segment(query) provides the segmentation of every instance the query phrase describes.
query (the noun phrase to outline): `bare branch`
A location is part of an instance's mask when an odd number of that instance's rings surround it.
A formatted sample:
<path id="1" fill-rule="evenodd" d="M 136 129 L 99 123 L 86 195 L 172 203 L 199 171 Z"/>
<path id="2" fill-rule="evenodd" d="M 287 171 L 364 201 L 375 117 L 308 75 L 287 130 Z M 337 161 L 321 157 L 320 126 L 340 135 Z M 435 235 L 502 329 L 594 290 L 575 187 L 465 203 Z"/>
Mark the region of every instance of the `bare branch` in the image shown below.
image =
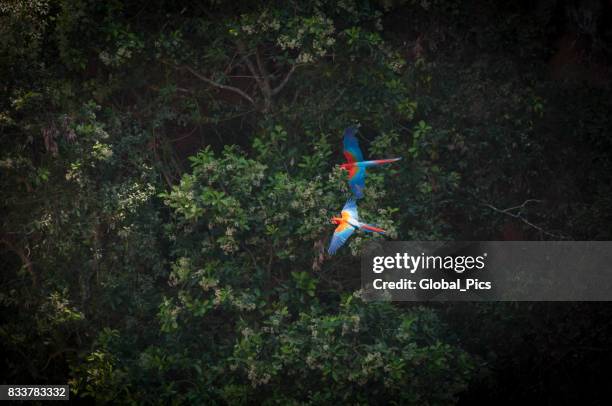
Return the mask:
<path id="1" fill-rule="evenodd" d="M 231 91 L 239 95 L 248 101 L 255 106 L 255 103 L 251 96 L 250 96 L 240 89 L 235 87 L 221 84 L 214 81 L 202 75 L 189 66 L 184 66 L 183 68 L 201 80 L 215 87 L 226 90 Z"/>
<path id="2" fill-rule="evenodd" d="M 269 80 L 269 75 L 260 54 L 259 49 L 256 49 L 255 55 L 257 64 L 261 75 L 263 78 L 262 83 L 263 87 L 262 90 L 265 96 L 265 97 L 269 98 L 271 94 L 271 88 Z"/>
<path id="3" fill-rule="evenodd" d="M 235 78 L 242 78 L 257 79 L 257 77 L 249 75 L 228 75 L 228 77 Z"/>
<path id="4" fill-rule="evenodd" d="M 486 202 L 481 202 L 484 206 L 488 207 L 497 212 L 508 215 L 515 218 L 519 218 L 522 212 L 514 213 L 511 212 L 515 210 L 524 208 L 528 203 L 533 202 L 540 202 L 540 200 L 533 199 L 529 199 L 524 202 L 521 205 L 512 207 L 505 209 L 500 209 Z"/>
<path id="5" fill-rule="evenodd" d="M 31 276 L 32 278 L 32 282 L 35 287 L 38 285 L 38 280 L 36 272 L 34 270 L 32 262 L 30 256 L 29 248 L 22 249 L 7 235 L 0 235 L 0 245 L 5 244 L 8 248 L 10 250 L 17 254 L 21 260 L 22 264 Z"/>
<path id="6" fill-rule="evenodd" d="M 230 73 L 233 68 L 233 64 L 234 60 L 238 55 L 238 53 L 234 53 L 234 54 L 231 59 L 224 72 L 226 75 Z"/>
<path id="7" fill-rule="evenodd" d="M 532 203 L 540 203 L 543 201 L 536 199 L 526 199 L 521 205 L 508 208 L 503 210 L 505 212 L 507 212 L 515 210 L 524 208 L 527 204 Z"/>
<path id="8" fill-rule="evenodd" d="M 261 90 L 263 91 L 263 86 L 264 86 L 262 81 L 261 74 L 262 72 L 257 71 L 249 58 L 244 45 L 241 41 L 237 41 L 237 47 L 240 53 L 244 55 L 244 60 L 246 64 L 248 69 L 257 82 Z"/>
<path id="9" fill-rule="evenodd" d="M 41 370 L 41 371 L 45 371 L 49 366 L 52 360 L 60 355 L 64 353 L 71 352 L 78 353 L 78 350 L 74 348 L 66 348 L 61 350 L 57 351 L 50 355 L 45 365 Z"/>
<path id="10" fill-rule="evenodd" d="M 520 205 L 512 207 L 505 209 L 500 209 L 496 207 L 489 203 L 481 201 L 481 204 L 499 213 L 507 215 L 511 217 L 519 220 L 531 227 L 537 230 L 541 233 L 549 236 L 555 238 L 567 239 L 567 237 L 562 235 L 553 233 L 543 229 L 543 228 L 534 224 L 528 220 L 523 216 L 522 209 L 526 207 L 527 204 L 532 203 L 538 203 L 542 200 L 534 199 L 528 199 Z"/>
<path id="11" fill-rule="evenodd" d="M 295 70 L 298 64 L 294 64 L 289 71 L 285 77 L 276 88 L 274 88 L 271 92 L 272 95 L 275 95 L 279 93 L 284 87 L 288 82 L 291 76 Z"/>

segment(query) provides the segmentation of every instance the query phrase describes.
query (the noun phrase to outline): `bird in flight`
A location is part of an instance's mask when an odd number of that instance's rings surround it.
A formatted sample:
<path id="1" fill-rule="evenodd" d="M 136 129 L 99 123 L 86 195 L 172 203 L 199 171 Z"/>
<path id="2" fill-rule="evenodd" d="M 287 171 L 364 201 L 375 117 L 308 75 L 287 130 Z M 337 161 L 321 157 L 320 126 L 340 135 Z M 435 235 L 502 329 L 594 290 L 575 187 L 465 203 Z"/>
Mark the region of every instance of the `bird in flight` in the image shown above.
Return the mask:
<path id="1" fill-rule="evenodd" d="M 376 232 L 382 234 L 386 232 L 382 229 L 360 222 L 359 219 L 356 202 L 353 198 L 350 198 L 344 206 L 341 213 L 341 217 L 332 217 L 331 222 L 337 225 L 337 227 L 334 232 L 328 251 L 331 256 L 348 240 L 355 230 L 359 229 L 368 232 Z"/>
<path id="2" fill-rule="evenodd" d="M 363 190 L 365 186 L 366 168 L 370 167 L 395 162 L 402 158 L 380 159 L 378 160 L 364 161 L 362 153 L 355 135 L 359 129 L 355 126 L 350 126 L 344 130 L 343 152 L 347 162 L 339 166 L 349 172 L 349 185 L 354 196 L 357 200 L 363 197 Z"/>

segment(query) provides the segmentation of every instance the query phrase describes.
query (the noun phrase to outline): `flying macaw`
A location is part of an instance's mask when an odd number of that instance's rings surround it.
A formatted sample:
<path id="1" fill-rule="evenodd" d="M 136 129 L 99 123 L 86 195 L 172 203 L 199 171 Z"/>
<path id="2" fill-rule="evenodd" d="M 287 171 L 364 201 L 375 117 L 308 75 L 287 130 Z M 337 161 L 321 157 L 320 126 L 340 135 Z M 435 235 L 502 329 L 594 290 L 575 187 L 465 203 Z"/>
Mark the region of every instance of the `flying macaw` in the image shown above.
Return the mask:
<path id="1" fill-rule="evenodd" d="M 332 217 L 331 222 L 337 225 L 337 227 L 334 232 L 328 251 L 331 256 L 346 242 L 355 230 L 360 229 L 366 232 L 375 232 L 385 234 L 385 230 L 360 222 L 359 220 L 356 202 L 352 197 L 346 203 L 342 210 L 341 215 L 343 217 Z"/>
<path id="2" fill-rule="evenodd" d="M 363 197 L 363 190 L 365 186 L 366 168 L 393 162 L 400 160 L 401 158 L 384 159 L 367 161 L 363 161 L 363 155 L 359 147 L 358 140 L 355 135 L 359 129 L 355 126 L 350 126 L 344 130 L 343 152 L 347 162 L 339 166 L 349 172 L 349 185 L 354 196 L 357 200 Z"/>

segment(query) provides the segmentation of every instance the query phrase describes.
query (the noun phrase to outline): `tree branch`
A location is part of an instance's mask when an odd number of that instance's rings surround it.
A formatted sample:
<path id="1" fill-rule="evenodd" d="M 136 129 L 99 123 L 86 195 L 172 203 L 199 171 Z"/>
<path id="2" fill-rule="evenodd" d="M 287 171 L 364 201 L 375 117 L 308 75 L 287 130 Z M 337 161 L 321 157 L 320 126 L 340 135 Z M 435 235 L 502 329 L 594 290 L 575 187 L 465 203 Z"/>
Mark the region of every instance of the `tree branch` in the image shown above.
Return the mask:
<path id="1" fill-rule="evenodd" d="M 38 280 L 37 275 L 34 270 L 33 265 L 28 252 L 26 255 L 26 252 L 15 244 L 7 235 L 0 235 L 0 245 L 5 244 L 8 248 L 10 250 L 17 254 L 21 260 L 23 265 L 31 276 L 33 285 L 35 288 L 38 284 Z"/>
<path id="2" fill-rule="evenodd" d="M 263 108 L 263 112 L 267 112 L 271 109 L 272 101 L 272 89 L 270 83 L 270 76 L 265 66 L 265 63 L 262 59 L 258 48 L 255 49 L 255 57 L 257 65 L 257 70 L 249 58 L 244 44 L 239 40 L 236 44 L 240 53 L 244 55 L 244 60 L 248 69 L 256 81 L 260 89 L 263 96 L 263 100 L 264 104 Z"/>
<path id="3" fill-rule="evenodd" d="M 541 227 L 534 224 L 525 218 L 522 213 L 522 209 L 526 207 L 527 204 L 532 203 L 538 203 L 542 200 L 533 199 L 529 199 L 524 201 L 521 205 L 516 206 L 505 209 L 500 209 L 496 207 L 489 203 L 481 201 L 481 204 L 499 213 L 507 215 L 511 217 L 519 220 L 531 227 L 537 230 L 541 233 L 549 236 L 555 238 L 567 239 L 567 237 L 562 235 L 553 233 L 545 230 Z M 519 212 L 512 212 L 517 210 Z"/>
<path id="4" fill-rule="evenodd" d="M 186 70 L 201 80 L 215 87 L 226 90 L 231 91 L 239 95 L 248 101 L 255 106 L 255 103 L 251 96 L 250 96 L 240 89 L 235 87 L 221 84 L 214 81 L 202 75 L 189 66 L 183 66 L 182 68 Z"/>
<path id="5" fill-rule="evenodd" d="M 285 86 L 288 82 L 291 76 L 295 70 L 298 64 L 294 64 L 289 71 L 285 77 L 276 88 L 274 88 L 271 92 L 272 95 L 275 95 L 279 93 Z"/>
<path id="6" fill-rule="evenodd" d="M 258 49 L 256 49 L 255 54 L 256 61 L 261 75 L 263 78 L 262 83 L 263 87 L 262 90 L 266 98 L 268 98 L 271 96 L 272 92 L 269 80 L 269 75 L 265 66 L 265 64 L 261 58 L 260 53 Z"/>
<path id="7" fill-rule="evenodd" d="M 240 40 L 236 43 L 238 49 L 240 53 L 244 55 L 244 60 L 246 64 L 248 69 L 251 73 L 254 78 L 262 91 L 263 93 L 263 85 L 261 76 L 261 72 L 257 71 L 249 58 L 244 45 Z"/>

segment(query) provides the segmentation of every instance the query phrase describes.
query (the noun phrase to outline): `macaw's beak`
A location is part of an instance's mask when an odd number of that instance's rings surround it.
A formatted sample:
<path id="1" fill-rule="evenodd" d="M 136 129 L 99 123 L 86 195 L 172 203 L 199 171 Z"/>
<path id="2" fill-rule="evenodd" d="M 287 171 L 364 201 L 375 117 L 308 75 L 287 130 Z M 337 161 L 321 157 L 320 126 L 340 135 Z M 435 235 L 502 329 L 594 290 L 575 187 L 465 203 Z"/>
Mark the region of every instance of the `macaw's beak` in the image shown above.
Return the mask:
<path id="1" fill-rule="evenodd" d="M 335 224 L 337 224 L 335 225 L 340 224 L 341 221 L 342 220 L 336 217 L 332 217 L 331 219 L 331 223 Z"/>

